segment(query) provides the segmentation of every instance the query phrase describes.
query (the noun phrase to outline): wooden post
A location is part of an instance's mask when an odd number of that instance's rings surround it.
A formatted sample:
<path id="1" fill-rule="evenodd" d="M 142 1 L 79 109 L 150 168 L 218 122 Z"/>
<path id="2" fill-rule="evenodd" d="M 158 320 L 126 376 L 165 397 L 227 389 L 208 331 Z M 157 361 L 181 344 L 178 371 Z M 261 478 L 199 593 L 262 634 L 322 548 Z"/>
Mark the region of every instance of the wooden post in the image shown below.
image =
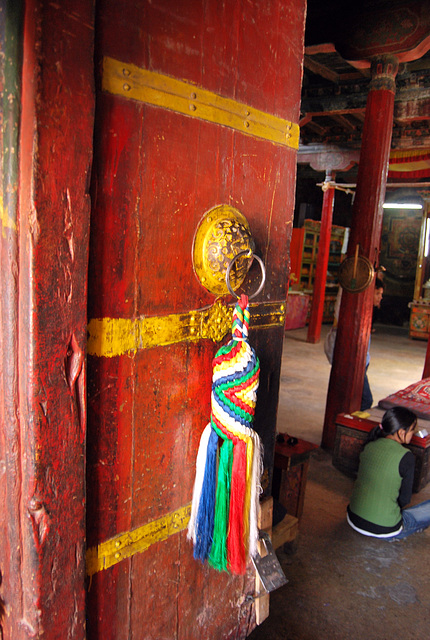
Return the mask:
<path id="1" fill-rule="evenodd" d="M 428 228 L 429 222 L 430 206 L 429 202 L 425 199 L 425 205 L 423 209 L 419 243 L 417 259 L 415 283 L 413 300 L 418 301 L 422 296 L 422 287 L 424 283 L 426 260 L 425 252 L 426 248 L 426 242 L 429 229 Z"/>
<path id="2" fill-rule="evenodd" d="M 15 355 L 19 344 L 18 327 L 19 288 L 18 283 L 19 246 L 18 237 L 19 134 L 22 80 L 22 25 L 24 10 L 22 1 L 2 3 L 3 26 L 0 30 L 1 47 L 4 57 L 2 64 L 2 98 L 1 102 L 2 132 L 0 136 L 1 184 L 2 205 L 0 219 L 0 271 L 1 275 L 0 330 L 0 455 L 2 466 L 0 477 L 0 533 L 2 544 L 1 576 L 2 580 L 0 597 L 8 606 L 7 617 L 0 621 L 0 638 L 18 638 L 18 620 L 23 620 L 23 609 L 20 542 L 21 530 L 20 511 L 21 491 L 20 481 L 21 469 L 19 454 L 21 444 L 18 377 L 18 361 Z"/>
<path id="3" fill-rule="evenodd" d="M 425 362 L 423 371 L 422 378 L 425 378 L 430 377 L 430 339 L 429 337 L 427 346 Z"/>
<path id="4" fill-rule="evenodd" d="M 264 593 L 264 588 L 257 573 L 256 575 L 255 591 L 257 596 L 255 603 L 256 624 L 259 625 L 269 616 L 270 598 L 270 593 Z M 271 539 L 272 536 L 273 504 L 273 499 L 270 495 L 261 501 L 258 516 L 258 528 L 267 532 Z M 264 545 L 260 540 L 258 543 L 258 550 L 261 555 L 264 555 Z"/>
<path id="5" fill-rule="evenodd" d="M 391 142 L 395 88 L 395 78 L 399 63 L 395 56 L 387 55 L 378 57 L 372 60 L 372 78 L 366 107 L 356 193 L 353 209 L 353 216 L 349 246 L 349 254 L 353 253 L 358 244 L 360 248 L 360 254 L 368 257 L 372 264 L 377 265 L 383 214 L 382 204 L 384 200 Z M 333 450 L 335 435 L 335 418 L 338 413 L 355 411 L 360 409 L 367 352 L 369 343 L 373 305 L 373 296 L 374 284 L 361 293 L 350 293 L 343 291 L 332 367 L 329 384 L 322 440 L 322 447 Z"/>
<path id="6" fill-rule="evenodd" d="M 423 211 L 423 219 L 421 229 L 421 234 L 417 264 L 417 270 L 414 294 L 414 300 L 419 300 L 422 294 L 422 286 L 424 281 L 425 267 L 425 261 L 426 257 L 425 255 L 426 243 L 428 232 L 430 205 L 429 201 L 425 199 L 425 205 Z M 428 341 L 422 378 L 430 377 L 430 337 Z"/>
<path id="7" fill-rule="evenodd" d="M 323 189 L 324 193 L 321 220 L 320 236 L 318 246 L 318 250 L 316 270 L 312 300 L 310 319 L 307 336 L 307 342 L 316 343 L 320 340 L 322 320 L 324 309 L 325 292 L 330 249 L 333 209 L 335 188 L 329 184 L 334 179 L 335 174 L 327 170 Z"/>
<path id="8" fill-rule="evenodd" d="M 48 3 L 41 0 L 9 0 L 2 4 L 2 16 L 6 25 L 2 155 L 4 201 L 2 205 L 0 251 L 2 283 L 0 343 L 2 347 L 0 413 L 2 425 L 0 443 L 2 461 L 0 529 L 2 543 L 1 594 L 7 613 L 0 622 L 0 638 L 19 640 L 31 638 L 71 638 L 83 640 L 86 635 L 85 545 L 86 371 L 88 241 L 90 222 L 89 177 L 91 169 L 95 98 L 94 79 L 94 6 L 89 0 L 65 0 L 60 3 Z"/>

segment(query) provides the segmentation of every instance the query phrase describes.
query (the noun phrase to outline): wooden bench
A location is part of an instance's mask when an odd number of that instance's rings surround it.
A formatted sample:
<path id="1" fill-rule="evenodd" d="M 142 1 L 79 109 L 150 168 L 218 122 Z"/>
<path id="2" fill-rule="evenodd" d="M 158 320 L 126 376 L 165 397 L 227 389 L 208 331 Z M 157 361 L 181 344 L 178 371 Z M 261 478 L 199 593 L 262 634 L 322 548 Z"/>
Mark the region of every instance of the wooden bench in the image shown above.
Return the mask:
<path id="1" fill-rule="evenodd" d="M 278 549 L 282 546 L 287 553 L 295 552 L 295 543 L 299 530 L 299 523 L 302 515 L 310 453 L 313 449 L 318 449 L 317 445 L 298 439 L 294 446 L 289 445 L 285 442 L 281 443 L 277 442 L 275 446 L 274 472 L 272 488 L 272 496 L 265 497 L 260 503 L 260 508 L 258 516 L 258 527 L 269 534 L 274 550 Z M 260 624 L 269 616 L 269 606 L 270 598 L 269 594 L 262 593 L 262 585 L 258 575 L 256 575 L 255 592 L 260 595 L 255 602 L 256 625 Z M 273 526 L 273 498 L 278 500 L 288 512 L 281 521 Z M 260 554 L 264 552 L 262 543 L 258 543 L 258 550 Z"/>
<path id="2" fill-rule="evenodd" d="M 272 528 L 272 545 L 275 550 L 284 545 L 292 543 L 295 541 L 299 530 L 299 521 L 297 517 L 287 514 L 281 522 L 280 522 Z"/>
<path id="3" fill-rule="evenodd" d="M 275 550 L 281 546 L 289 543 L 293 543 L 296 538 L 298 531 L 298 518 L 287 514 L 283 520 L 272 528 L 273 512 L 273 497 L 269 496 L 260 501 L 260 508 L 258 516 L 258 528 L 267 532 L 271 539 L 272 545 Z M 258 596 L 255 601 L 255 608 L 256 624 L 259 625 L 269 616 L 270 598 L 270 593 L 265 593 L 258 574 L 256 574 L 255 588 L 255 592 Z M 262 542 L 258 542 L 258 549 L 259 553 L 264 555 L 264 546 Z"/>
<path id="4" fill-rule="evenodd" d="M 287 442 L 276 442 L 275 448 L 272 496 L 285 508 L 287 513 L 283 520 L 273 528 L 273 545 L 275 549 L 281 546 L 294 541 L 298 533 L 300 520 L 302 516 L 310 454 L 319 446 L 298 438 L 297 443 L 292 445 Z"/>

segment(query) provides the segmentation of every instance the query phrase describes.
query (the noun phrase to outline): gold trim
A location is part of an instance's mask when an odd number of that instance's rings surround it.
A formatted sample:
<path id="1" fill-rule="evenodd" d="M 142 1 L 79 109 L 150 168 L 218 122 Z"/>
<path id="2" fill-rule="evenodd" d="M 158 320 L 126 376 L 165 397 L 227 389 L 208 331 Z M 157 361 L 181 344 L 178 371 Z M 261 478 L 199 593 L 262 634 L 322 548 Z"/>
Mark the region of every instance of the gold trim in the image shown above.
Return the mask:
<path id="1" fill-rule="evenodd" d="M 165 346 L 185 341 L 197 341 L 203 339 L 210 339 L 215 342 L 219 342 L 231 329 L 233 306 L 229 306 L 218 300 L 209 308 L 192 311 L 187 313 L 137 319 L 115 318 L 91 319 L 88 325 L 88 332 L 87 353 L 94 356 L 105 357 L 114 357 L 144 349 L 160 346 Z M 250 329 L 257 328 L 270 328 L 283 325 L 285 321 L 285 302 L 280 302 L 250 304 L 251 318 Z"/>
<path id="2" fill-rule="evenodd" d="M 98 572 L 106 569 L 137 553 L 144 552 L 152 545 L 182 531 L 187 527 L 191 511 L 191 503 L 160 518 L 129 532 L 123 533 L 87 550 L 86 557 L 86 565 L 87 575 L 91 576 Z"/>
<path id="3" fill-rule="evenodd" d="M 245 217 L 240 211 L 229 205 L 219 205 L 209 210 L 200 221 L 195 234 L 193 245 L 193 264 L 195 272 L 200 282 L 207 290 L 216 295 L 227 295 L 229 292 L 226 281 L 226 275 L 229 263 L 242 251 L 248 251 L 250 256 L 256 248 L 251 235 L 249 224 Z M 230 277 L 230 283 L 235 291 L 243 282 L 252 263 L 252 258 L 241 258 L 236 262 L 234 271 Z"/>
<path id="4" fill-rule="evenodd" d="M 8 228 L 16 232 L 16 225 L 8 213 L 7 207 L 4 207 L 3 198 L 0 194 L 0 220 L 2 228 L 2 237 L 6 237 L 5 233 L 5 229 Z"/>
<path id="5" fill-rule="evenodd" d="M 297 150 L 299 146 L 299 125 L 228 98 L 223 97 L 213 92 L 200 88 L 193 84 L 107 57 L 105 57 L 103 63 L 102 89 L 110 93 L 174 111 L 185 115 L 231 128 L 240 132 Z"/>

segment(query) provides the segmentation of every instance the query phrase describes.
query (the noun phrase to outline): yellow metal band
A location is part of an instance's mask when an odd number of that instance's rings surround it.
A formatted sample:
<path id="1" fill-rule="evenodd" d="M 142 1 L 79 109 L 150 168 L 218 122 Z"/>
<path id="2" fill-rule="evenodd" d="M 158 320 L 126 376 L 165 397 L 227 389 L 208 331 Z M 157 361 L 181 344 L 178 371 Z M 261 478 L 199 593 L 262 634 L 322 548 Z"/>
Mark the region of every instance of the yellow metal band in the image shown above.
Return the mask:
<path id="1" fill-rule="evenodd" d="M 191 509 L 191 503 L 169 514 L 129 532 L 114 537 L 97 546 L 88 549 L 86 555 L 86 565 L 87 575 L 91 576 L 98 572 L 108 568 L 135 554 L 146 551 L 152 544 L 162 541 L 186 528 L 190 517 Z"/>
<path id="2" fill-rule="evenodd" d="M 131 64 L 118 61 L 105 56 L 103 66 L 102 89 L 106 92 L 174 111 L 178 113 L 231 128 L 246 134 L 295 149 L 299 148 L 299 125 L 240 103 L 232 99 L 226 98 L 187 82 L 141 68 Z"/>
<path id="3" fill-rule="evenodd" d="M 3 237 L 5 237 L 5 233 L 4 228 L 8 228 L 16 232 L 16 225 L 14 221 L 10 217 L 8 214 L 7 207 L 5 208 L 3 204 L 3 198 L 0 194 L 0 221 L 3 228 L 2 233 Z"/>
<path id="4" fill-rule="evenodd" d="M 216 301 L 213 306 L 207 309 L 193 311 L 183 314 L 172 314 L 165 316 L 133 319 L 119 318 L 111 318 L 91 319 L 88 325 L 88 332 L 87 353 L 94 356 L 105 357 L 114 357 L 144 349 L 160 346 L 165 346 L 184 341 L 197 341 L 203 339 L 210 339 L 218 343 L 231 329 L 233 307 L 228 306 L 220 301 Z M 273 303 L 259 303 L 251 304 L 251 321 L 250 328 L 269 328 L 283 325 L 285 321 L 285 302 L 275 302 Z"/>

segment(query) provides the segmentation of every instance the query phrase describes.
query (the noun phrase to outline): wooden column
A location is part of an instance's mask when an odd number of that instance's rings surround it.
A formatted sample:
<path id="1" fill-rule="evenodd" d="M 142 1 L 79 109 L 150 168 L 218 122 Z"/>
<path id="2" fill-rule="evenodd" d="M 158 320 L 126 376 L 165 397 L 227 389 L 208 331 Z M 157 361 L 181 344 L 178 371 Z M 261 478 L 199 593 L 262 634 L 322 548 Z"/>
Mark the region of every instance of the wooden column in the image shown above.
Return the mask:
<path id="1" fill-rule="evenodd" d="M 395 88 L 395 78 L 399 63 L 394 55 L 375 57 L 372 61 L 372 77 L 367 102 L 353 215 L 349 245 L 349 254 L 353 255 L 358 243 L 359 253 L 369 258 L 372 264 L 376 265 L 378 258 L 383 212 L 382 208 L 385 192 L 391 142 Z M 374 284 L 361 293 L 353 293 L 343 292 L 332 368 L 330 377 L 321 447 L 333 449 L 335 435 L 335 419 L 337 414 L 343 412 L 352 412 L 360 409 L 367 350 L 369 342 L 373 304 L 373 296 Z"/>
<path id="2" fill-rule="evenodd" d="M 325 293 L 330 247 L 335 187 L 330 185 L 330 181 L 334 180 L 335 174 L 328 170 L 326 176 L 323 188 L 324 192 L 321 220 L 321 224 L 315 279 L 314 284 L 310 319 L 307 336 L 307 342 L 316 343 L 320 340 L 321 329 L 324 307 Z"/>
<path id="3" fill-rule="evenodd" d="M 430 203 L 426 200 L 423 210 L 419 244 L 418 250 L 415 281 L 413 301 L 418 301 L 422 296 L 422 288 L 424 281 L 426 270 L 426 260 L 427 256 L 425 256 L 427 233 L 428 235 L 428 230 L 430 210 Z"/>
<path id="4" fill-rule="evenodd" d="M 430 377 L 430 338 L 429 338 L 427 346 L 425 362 L 423 371 L 422 378 L 425 378 Z"/>
<path id="5" fill-rule="evenodd" d="M 425 257 L 426 242 L 428 231 L 430 207 L 428 200 L 426 200 L 424 206 L 418 255 L 414 294 L 414 301 L 419 300 L 422 296 L 422 288 L 424 281 L 425 269 L 426 255 Z M 428 341 L 424 366 L 423 371 L 422 378 L 430 377 L 430 338 Z"/>
<path id="6" fill-rule="evenodd" d="M 18 381 L 18 362 L 15 356 L 18 346 L 18 318 L 19 290 L 17 278 L 17 267 L 19 260 L 18 232 L 19 138 L 22 69 L 22 24 L 24 9 L 22 1 L 2 3 L 3 24 L 0 29 L 1 49 L 4 55 L 1 63 L 2 87 L 1 107 L 2 123 L 0 138 L 1 185 L 0 192 L 2 199 L 0 215 L 0 293 L 0 462 L 1 466 L 0 479 L 0 534 L 2 550 L 0 597 L 9 611 L 0 622 L 0 638 L 17 638 L 17 621 L 23 619 L 23 609 L 20 538 L 21 534 L 20 515 L 21 490 L 20 483 L 21 468 L 19 455 L 20 447 L 20 421 Z M 14 625 L 8 621 L 15 615 Z"/>
<path id="7" fill-rule="evenodd" d="M 3 388 L 0 396 L 2 425 L 0 443 L 2 468 L 1 491 L 0 531 L 2 535 L 1 594 L 7 612 L 0 624 L 0 637 L 6 640 L 27 640 L 31 638 L 58 638 L 82 640 L 86 637 L 85 538 L 86 381 L 87 295 L 88 244 L 90 222 L 89 177 L 91 172 L 95 98 L 94 87 L 94 8 L 92 0 L 65 0 L 60 3 L 47 3 L 42 0 L 8 1 L 2 5 L 6 28 L 7 74 L 3 106 L 7 120 L 4 129 L 2 164 L 6 197 L 1 217 L 2 233 L 0 243 L 2 282 L 0 345 L 4 348 L 0 365 Z"/>

